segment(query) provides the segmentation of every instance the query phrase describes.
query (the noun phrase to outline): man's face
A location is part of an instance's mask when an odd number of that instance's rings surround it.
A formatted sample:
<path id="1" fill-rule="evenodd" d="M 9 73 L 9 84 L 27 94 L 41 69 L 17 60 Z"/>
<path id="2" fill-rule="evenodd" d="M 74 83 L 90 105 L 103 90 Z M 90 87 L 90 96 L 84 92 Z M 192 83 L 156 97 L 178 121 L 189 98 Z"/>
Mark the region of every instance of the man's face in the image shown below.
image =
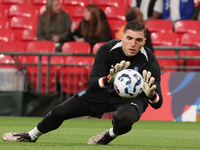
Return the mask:
<path id="1" fill-rule="evenodd" d="M 122 49 L 125 55 L 129 57 L 133 57 L 134 56 L 138 53 L 145 43 L 146 41 L 146 37 L 145 39 L 144 32 L 142 31 L 133 31 L 129 29 L 127 30 L 126 31 L 126 32 L 122 34 L 122 39 L 121 39 L 123 44 L 122 45 Z"/>

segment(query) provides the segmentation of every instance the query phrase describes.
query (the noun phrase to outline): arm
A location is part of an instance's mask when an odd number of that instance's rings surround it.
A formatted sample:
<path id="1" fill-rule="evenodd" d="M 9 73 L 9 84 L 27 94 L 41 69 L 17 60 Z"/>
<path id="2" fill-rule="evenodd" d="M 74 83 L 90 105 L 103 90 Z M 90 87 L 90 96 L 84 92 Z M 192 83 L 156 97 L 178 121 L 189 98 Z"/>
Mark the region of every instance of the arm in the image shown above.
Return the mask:
<path id="1" fill-rule="evenodd" d="M 37 40 L 48 40 L 45 38 L 45 34 L 43 30 L 43 25 L 44 27 L 43 22 L 43 18 L 41 15 L 38 21 L 37 35 Z"/>
<path id="2" fill-rule="evenodd" d="M 163 0 L 156 0 L 153 10 L 153 12 L 152 16 L 149 17 L 148 20 L 155 19 L 160 19 L 163 11 L 163 7 L 164 5 Z"/>
<path id="3" fill-rule="evenodd" d="M 95 60 L 93 66 L 92 72 L 89 78 L 88 83 L 88 89 L 93 92 L 96 91 L 100 90 L 101 88 L 99 83 L 99 79 L 101 78 L 104 79 L 104 83 L 106 87 L 109 84 L 106 79 L 106 78 L 109 73 L 110 65 L 111 65 L 110 60 L 109 51 L 107 46 L 107 42 L 106 44 L 102 45 L 98 50 L 95 56 Z"/>
<path id="4" fill-rule="evenodd" d="M 153 11 L 152 17 L 151 15 L 148 19 L 148 20 L 157 19 L 159 19 L 161 17 L 161 13 L 157 12 L 158 11 Z"/>
<path id="5" fill-rule="evenodd" d="M 65 29 L 63 33 L 58 34 L 58 35 L 60 39 L 60 41 L 68 41 L 69 40 L 70 32 L 71 24 L 71 20 L 68 14 L 66 12 L 63 16 L 64 25 L 63 23 L 64 26 L 62 27 Z"/>
<path id="6" fill-rule="evenodd" d="M 143 71 L 144 85 L 144 86 L 143 90 L 147 97 L 151 106 L 155 109 L 157 109 L 161 107 L 163 102 L 162 94 L 161 89 L 160 83 L 161 79 L 161 76 L 160 67 L 154 55 L 154 58 L 150 60 L 149 64 L 145 67 L 147 71 Z"/>
<path id="7" fill-rule="evenodd" d="M 128 68 L 130 64 L 130 62 L 126 61 L 128 62 L 124 61 L 124 60 L 119 63 L 116 64 L 115 67 L 110 69 L 110 59 L 109 52 L 106 48 L 107 43 L 100 47 L 96 55 L 95 60 L 93 67 L 93 69 L 90 77 L 88 81 L 88 89 L 93 92 L 100 90 L 105 87 L 114 82 L 115 77 L 119 71 L 123 70 Z"/>

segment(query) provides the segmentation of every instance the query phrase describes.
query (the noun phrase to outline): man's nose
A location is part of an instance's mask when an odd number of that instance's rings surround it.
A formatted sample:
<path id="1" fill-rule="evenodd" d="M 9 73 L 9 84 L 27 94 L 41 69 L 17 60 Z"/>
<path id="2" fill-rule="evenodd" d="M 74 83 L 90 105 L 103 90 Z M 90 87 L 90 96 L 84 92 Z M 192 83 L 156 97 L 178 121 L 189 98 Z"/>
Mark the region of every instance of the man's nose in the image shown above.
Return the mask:
<path id="1" fill-rule="evenodd" d="M 134 38 L 131 42 L 131 46 L 133 46 L 134 47 L 136 43 L 136 40 Z"/>

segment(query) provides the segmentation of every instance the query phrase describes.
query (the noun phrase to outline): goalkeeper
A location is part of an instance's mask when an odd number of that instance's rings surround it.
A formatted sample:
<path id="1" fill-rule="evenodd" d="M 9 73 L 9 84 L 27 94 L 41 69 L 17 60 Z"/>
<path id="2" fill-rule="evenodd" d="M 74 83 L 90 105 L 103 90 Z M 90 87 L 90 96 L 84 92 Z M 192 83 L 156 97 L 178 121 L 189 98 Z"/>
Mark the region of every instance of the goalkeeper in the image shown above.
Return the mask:
<path id="1" fill-rule="evenodd" d="M 160 67 L 156 59 L 151 50 L 144 46 L 146 39 L 146 29 L 142 23 L 135 21 L 133 21 L 126 23 L 121 40 L 116 39 L 108 42 L 101 46 L 96 54 L 92 72 L 88 81 L 88 89 L 81 91 L 54 108 L 39 122 L 37 126 L 27 133 L 5 133 L 2 137 L 3 141 L 14 142 L 35 142 L 42 135 L 58 128 L 65 120 L 77 117 L 85 116 L 89 115 L 93 117 L 101 118 L 105 112 L 109 112 L 116 111 L 116 112 L 112 121 L 112 127 L 106 131 L 89 139 L 87 144 L 95 144 L 106 145 L 117 137 L 130 131 L 134 123 L 138 121 L 149 105 L 155 109 L 160 108 L 163 102 L 160 85 Z M 143 76 L 144 82 L 143 92 L 137 98 L 128 98 L 128 99 L 120 97 L 115 91 L 113 87 L 113 82 L 117 73 L 122 70 L 127 68 L 136 70 Z"/>

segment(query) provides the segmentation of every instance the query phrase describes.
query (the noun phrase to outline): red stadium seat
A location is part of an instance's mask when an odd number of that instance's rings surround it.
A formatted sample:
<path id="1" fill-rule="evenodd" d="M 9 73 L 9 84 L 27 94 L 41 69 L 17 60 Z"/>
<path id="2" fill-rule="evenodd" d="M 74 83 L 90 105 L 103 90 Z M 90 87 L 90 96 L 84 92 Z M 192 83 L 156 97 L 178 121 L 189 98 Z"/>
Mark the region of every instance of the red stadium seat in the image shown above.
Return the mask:
<path id="1" fill-rule="evenodd" d="M 96 54 L 96 53 L 101 46 L 107 42 L 100 42 L 98 43 L 97 43 L 93 46 L 92 53 L 95 54 Z"/>
<path id="2" fill-rule="evenodd" d="M 30 29 L 30 30 L 35 29 L 37 28 L 38 18 L 35 18 L 31 17 L 31 18 L 19 16 L 17 17 L 12 17 L 11 21 L 10 22 L 10 26 L 11 28 Z"/>
<path id="3" fill-rule="evenodd" d="M 0 5 L 0 17 L 7 17 L 8 13 L 9 6 L 8 6 L 1 4 Z"/>
<path id="4" fill-rule="evenodd" d="M 44 5 L 46 4 L 47 0 L 32 0 L 32 2 L 33 4 Z"/>
<path id="5" fill-rule="evenodd" d="M 81 6 L 85 6 L 91 3 L 91 0 L 63 0 L 62 4 L 65 5 L 73 5 L 73 6 L 77 5 Z"/>
<path id="6" fill-rule="evenodd" d="M 33 41 L 35 42 L 30 42 L 27 46 L 26 52 L 55 52 L 55 47 L 53 42 L 47 41 Z M 47 56 L 42 56 L 41 61 L 42 66 L 41 70 L 41 74 L 42 80 L 41 78 L 42 84 L 42 93 L 45 93 L 46 85 L 47 66 L 47 62 L 48 62 Z M 32 82 L 35 87 L 37 87 L 37 81 L 38 67 L 37 65 L 28 65 L 27 67 L 27 71 L 28 75 Z M 49 75 L 49 91 L 51 92 L 55 91 L 54 84 L 55 86 L 55 80 L 56 72 L 55 74 L 56 67 L 54 66 L 50 66 Z M 39 61 L 39 57 L 34 55 L 28 55 L 24 56 L 23 62 L 28 63 L 35 63 L 37 64 Z M 50 62 L 51 64 L 52 59 L 51 57 Z M 60 60 L 62 60 L 61 58 Z"/>
<path id="7" fill-rule="evenodd" d="M 0 54 L 0 64 L 1 62 L 0 68 L 18 68 L 16 64 L 15 65 L 15 61 L 10 55 L 6 55 Z M 3 64 L 4 63 L 6 64 Z"/>
<path id="8" fill-rule="evenodd" d="M 8 52 L 23 52 L 24 50 L 24 43 L 22 42 L 17 41 L 13 41 L 3 42 L 1 40 L 0 45 L 0 52 L 1 54 L 1 51 Z M 15 64 L 15 60 L 9 55 L 0 54 L 0 61 L 2 63 L 7 63 L 3 65 L 0 65 L 1 68 L 18 68 L 17 64 Z M 20 59 L 20 56 L 17 57 Z"/>
<path id="9" fill-rule="evenodd" d="M 25 51 L 24 43 L 19 41 L 10 41 L 6 42 L 2 41 L 0 43 L 0 51 L 15 52 L 21 52 Z"/>
<path id="10" fill-rule="evenodd" d="M 187 33 L 183 34 L 183 35 L 181 39 L 180 45 L 185 46 L 193 46 L 200 47 L 200 33 L 194 34 L 190 33 Z M 200 50 L 180 50 L 179 52 L 179 56 L 200 56 Z M 189 59 L 185 60 L 185 65 L 188 66 L 200 66 L 200 59 Z M 194 69 L 190 69 L 187 71 L 194 71 Z"/>
<path id="11" fill-rule="evenodd" d="M 125 0 L 93 0 L 93 3 L 97 4 L 100 8 L 102 8 L 103 11 L 106 7 L 111 7 L 109 6 L 114 7 L 120 7 L 118 10 L 120 11 L 121 7 L 125 6 L 127 6 L 124 4 L 127 4 L 123 1 Z M 128 9 L 128 6 L 127 7 Z"/>
<path id="12" fill-rule="evenodd" d="M 152 45 L 155 46 L 178 46 L 179 44 L 179 38 L 178 34 L 171 32 L 163 32 L 165 33 L 159 32 L 154 32 L 156 33 L 152 33 L 151 36 Z M 165 71 L 177 71 L 177 69 L 166 69 L 162 68 L 162 66 L 178 66 L 178 64 L 177 60 L 171 59 L 158 59 L 158 62 L 160 65 L 162 69 L 160 70 Z M 157 56 L 172 56 L 172 57 L 176 56 L 176 54 L 175 50 L 154 50 L 154 55 Z"/>
<path id="13" fill-rule="evenodd" d="M 1 19 L 0 24 L 0 29 L 5 29 L 9 28 L 9 22 L 7 18 L 8 17 L 0 17 L 0 21 Z"/>
<path id="14" fill-rule="evenodd" d="M 104 12 L 108 19 L 117 19 L 126 20 L 125 14 L 126 14 L 127 7 L 121 6 L 120 5 L 120 9 L 117 7 L 106 7 L 106 10 L 105 8 Z"/>
<path id="15" fill-rule="evenodd" d="M 37 39 L 37 35 L 36 37 L 37 30 L 36 29 L 32 30 L 28 29 L 24 29 L 22 32 L 21 42 L 22 40 L 24 42 L 25 46 L 30 42 L 38 40 Z"/>
<path id="16" fill-rule="evenodd" d="M 15 40 L 21 40 L 22 38 L 22 34 L 25 28 L 26 29 L 32 30 L 37 29 L 38 18 L 32 17 L 31 18 L 27 17 L 17 16 L 19 17 L 12 17 L 11 21 L 10 22 L 10 28 L 13 29 L 13 30 L 15 34 Z"/>
<path id="17" fill-rule="evenodd" d="M 7 5 L 11 4 L 9 5 L 16 4 L 31 4 L 32 0 L 2 0 L 3 5 L 4 4 L 9 4 Z"/>
<path id="18" fill-rule="evenodd" d="M 132 0 L 124 0 L 125 5 L 129 8 L 132 2 Z"/>
<path id="19" fill-rule="evenodd" d="M 49 41 L 32 41 L 34 42 L 30 42 L 27 46 L 27 47 L 26 51 L 29 52 L 55 52 L 55 46 L 53 42 Z"/>
<path id="20" fill-rule="evenodd" d="M 200 21 L 196 20 L 179 20 L 181 21 L 177 21 L 174 26 L 174 32 L 178 33 L 181 39 L 181 36 L 185 33 L 191 33 L 195 34 L 199 32 L 200 32 L 200 27 L 199 29 L 200 25 Z"/>
<path id="21" fill-rule="evenodd" d="M 77 6 L 74 8 L 73 15 L 71 11 L 71 13 L 69 12 L 70 17 L 71 15 L 72 22 L 77 22 L 78 20 L 78 22 L 83 19 L 84 15 L 85 7 L 81 6 Z"/>
<path id="22" fill-rule="evenodd" d="M 29 17 L 38 17 L 38 10 L 34 5 L 22 4 L 15 4 L 11 6 L 8 13 L 8 17 L 18 16 Z"/>
<path id="23" fill-rule="evenodd" d="M 66 66 L 65 66 L 63 70 L 64 77 L 62 80 L 61 74 L 61 70 L 58 70 L 58 76 L 60 80 L 61 83 L 63 83 L 63 91 L 67 93 L 73 94 L 78 92 L 86 88 L 87 88 L 87 81 L 89 76 L 91 72 L 92 65 L 94 61 L 94 57 L 90 56 L 66 56 L 68 57 L 64 57 L 64 63 L 68 65 Z"/>
<path id="24" fill-rule="evenodd" d="M 9 29 L 0 29 L 0 41 L 7 41 L 5 42 L 10 41 L 14 41 L 14 34 L 12 30 L 8 28 Z"/>
<path id="25" fill-rule="evenodd" d="M 127 21 L 126 20 L 116 19 L 107 19 L 108 22 L 111 29 L 112 38 L 114 39 L 115 37 L 116 31 L 117 33 L 119 29 L 127 23 Z"/>
<path id="26" fill-rule="evenodd" d="M 145 27 L 149 30 L 150 33 L 157 32 L 172 32 L 173 28 L 173 23 L 171 21 L 162 19 L 152 19 L 154 20 L 149 20 L 145 23 Z"/>
<path id="27" fill-rule="evenodd" d="M 85 9 L 85 6 L 75 5 L 61 5 L 61 9 L 69 14 L 72 20 L 73 21 L 74 21 L 73 18 L 74 15 L 79 18 L 76 19 L 75 17 L 75 20 L 81 20 L 83 17 L 83 13 Z M 78 13 L 81 12 L 81 15 Z M 75 14 L 76 11 L 76 16 Z"/>
<path id="28" fill-rule="evenodd" d="M 37 35 L 36 37 L 37 30 L 35 29 L 36 30 L 25 29 L 24 31 L 23 29 L 22 35 L 22 39 L 20 40 L 25 41 L 33 41 L 37 40 Z"/>
<path id="29" fill-rule="evenodd" d="M 87 54 L 91 53 L 91 45 L 89 43 L 85 42 L 67 42 L 63 44 L 62 48 L 62 52 L 65 53 L 89 53 Z"/>

